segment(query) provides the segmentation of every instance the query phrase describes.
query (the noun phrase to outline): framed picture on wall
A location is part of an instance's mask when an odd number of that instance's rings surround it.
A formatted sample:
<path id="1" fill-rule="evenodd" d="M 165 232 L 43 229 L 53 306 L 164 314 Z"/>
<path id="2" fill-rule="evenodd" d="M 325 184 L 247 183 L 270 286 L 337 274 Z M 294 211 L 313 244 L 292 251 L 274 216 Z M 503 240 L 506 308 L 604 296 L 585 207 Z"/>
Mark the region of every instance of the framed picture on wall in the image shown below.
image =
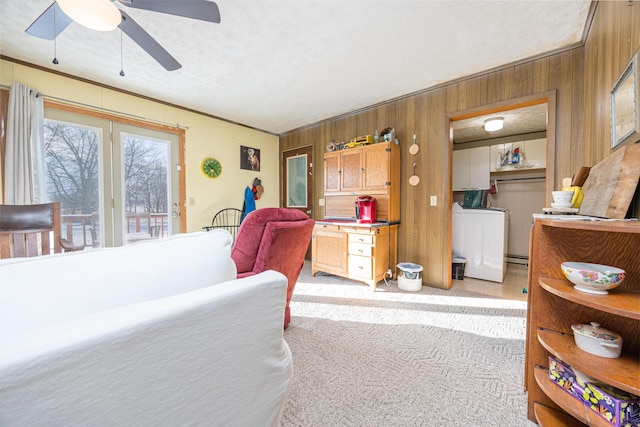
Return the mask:
<path id="1" fill-rule="evenodd" d="M 241 169 L 249 170 L 254 171 L 260 171 L 260 150 L 258 149 L 244 146 L 240 146 L 240 165 Z"/>
<path id="2" fill-rule="evenodd" d="M 631 144 L 640 141 L 640 110 L 638 103 L 640 99 L 640 48 L 635 53 L 621 75 L 613 86 L 610 97 L 611 109 L 611 145 L 612 149 L 616 149 L 623 145 Z"/>

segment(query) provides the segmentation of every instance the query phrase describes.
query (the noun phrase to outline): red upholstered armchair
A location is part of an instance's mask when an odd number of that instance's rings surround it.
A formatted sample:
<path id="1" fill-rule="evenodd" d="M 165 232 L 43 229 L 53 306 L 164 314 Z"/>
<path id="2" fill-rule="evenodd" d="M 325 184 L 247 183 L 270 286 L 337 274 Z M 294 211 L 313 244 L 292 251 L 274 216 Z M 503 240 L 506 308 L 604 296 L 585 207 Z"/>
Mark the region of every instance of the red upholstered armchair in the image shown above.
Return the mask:
<path id="1" fill-rule="evenodd" d="M 248 214 L 242 222 L 238 231 L 231 255 L 236 265 L 239 278 L 248 276 L 268 270 L 275 270 L 286 276 L 288 280 L 284 321 L 285 329 L 290 321 L 290 312 L 289 303 L 293 293 L 297 279 L 304 263 L 304 257 L 311 239 L 312 232 L 315 221 L 299 210 L 280 208 L 262 208 Z"/>

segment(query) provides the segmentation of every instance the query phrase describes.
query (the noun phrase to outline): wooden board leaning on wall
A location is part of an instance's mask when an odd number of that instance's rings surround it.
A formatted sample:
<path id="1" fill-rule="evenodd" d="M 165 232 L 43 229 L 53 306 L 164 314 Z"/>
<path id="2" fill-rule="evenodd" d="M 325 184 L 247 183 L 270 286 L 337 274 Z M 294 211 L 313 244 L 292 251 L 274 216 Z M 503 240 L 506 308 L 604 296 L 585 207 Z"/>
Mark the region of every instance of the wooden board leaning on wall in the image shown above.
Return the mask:
<path id="1" fill-rule="evenodd" d="M 583 187 L 584 197 L 579 214 L 607 218 L 624 219 L 637 188 L 640 175 L 640 143 L 621 148 L 591 168 L 589 175 Z"/>

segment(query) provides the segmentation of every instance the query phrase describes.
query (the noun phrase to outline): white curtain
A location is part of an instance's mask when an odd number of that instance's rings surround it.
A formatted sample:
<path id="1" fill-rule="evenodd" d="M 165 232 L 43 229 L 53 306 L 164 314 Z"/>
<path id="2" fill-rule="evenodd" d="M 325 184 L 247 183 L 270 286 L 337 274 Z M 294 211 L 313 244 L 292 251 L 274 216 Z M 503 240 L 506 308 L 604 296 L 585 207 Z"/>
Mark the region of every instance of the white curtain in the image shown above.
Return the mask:
<path id="1" fill-rule="evenodd" d="M 46 183 L 45 179 L 46 175 L 44 156 L 44 106 L 42 94 L 24 85 L 14 82 L 10 90 L 7 123 L 5 166 L 5 204 L 26 204 L 45 203 L 47 200 Z"/>

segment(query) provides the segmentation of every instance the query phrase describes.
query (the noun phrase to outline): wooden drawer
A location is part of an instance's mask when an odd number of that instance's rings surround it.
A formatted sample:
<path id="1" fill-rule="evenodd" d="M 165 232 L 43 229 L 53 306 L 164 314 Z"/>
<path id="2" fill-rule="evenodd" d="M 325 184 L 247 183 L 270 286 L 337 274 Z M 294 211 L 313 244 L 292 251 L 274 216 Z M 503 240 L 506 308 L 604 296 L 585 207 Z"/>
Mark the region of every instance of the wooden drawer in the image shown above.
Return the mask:
<path id="1" fill-rule="evenodd" d="M 336 232 L 340 230 L 340 227 L 336 225 L 328 224 L 317 224 L 314 226 L 315 230 L 331 231 Z"/>
<path id="2" fill-rule="evenodd" d="M 371 235 L 356 233 L 349 233 L 349 242 L 367 244 L 371 245 L 374 241 L 374 237 L 375 236 Z"/>
<path id="3" fill-rule="evenodd" d="M 371 258 L 367 257 L 353 255 L 349 255 L 348 264 L 348 272 L 349 276 L 359 277 L 366 279 L 372 279 L 372 265 L 373 261 Z"/>
<path id="4" fill-rule="evenodd" d="M 374 235 L 374 229 L 369 227 L 360 227 L 349 225 L 343 225 L 342 227 L 341 225 L 341 230 L 348 233 L 356 233 L 366 235 Z"/>
<path id="5" fill-rule="evenodd" d="M 373 255 L 373 248 L 371 245 L 358 243 L 349 242 L 348 249 L 348 253 L 351 255 L 357 255 L 361 256 L 370 257 Z"/>

